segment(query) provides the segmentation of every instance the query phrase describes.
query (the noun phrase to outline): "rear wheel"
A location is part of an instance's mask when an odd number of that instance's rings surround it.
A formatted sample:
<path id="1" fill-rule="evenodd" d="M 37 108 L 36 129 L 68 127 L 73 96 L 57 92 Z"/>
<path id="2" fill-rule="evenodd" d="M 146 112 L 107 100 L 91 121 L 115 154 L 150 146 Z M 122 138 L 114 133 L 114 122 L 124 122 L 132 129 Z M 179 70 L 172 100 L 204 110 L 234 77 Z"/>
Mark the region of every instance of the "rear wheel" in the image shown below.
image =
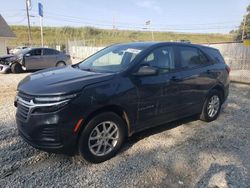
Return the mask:
<path id="1" fill-rule="evenodd" d="M 11 69 L 12 73 L 21 73 L 23 71 L 21 65 L 19 63 L 15 63 L 11 65 Z"/>
<path id="2" fill-rule="evenodd" d="M 66 66 L 65 62 L 61 61 L 59 61 L 56 65 L 56 67 L 61 67 Z"/>
<path id="3" fill-rule="evenodd" d="M 202 112 L 200 116 L 200 118 L 201 120 L 209 122 L 215 120 L 219 115 L 222 103 L 222 99 L 221 94 L 218 90 L 212 90 L 207 97 L 207 98 L 203 106 Z"/>
<path id="4" fill-rule="evenodd" d="M 124 140 L 125 136 L 125 124 L 123 120 L 119 116 L 112 112 L 106 112 L 96 116 L 91 120 L 87 124 L 81 134 L 78 147 L 80 155 L 89 162 L 98 163 L 105 161 L 113 157 L 117 153 L 121 146 Z"/>

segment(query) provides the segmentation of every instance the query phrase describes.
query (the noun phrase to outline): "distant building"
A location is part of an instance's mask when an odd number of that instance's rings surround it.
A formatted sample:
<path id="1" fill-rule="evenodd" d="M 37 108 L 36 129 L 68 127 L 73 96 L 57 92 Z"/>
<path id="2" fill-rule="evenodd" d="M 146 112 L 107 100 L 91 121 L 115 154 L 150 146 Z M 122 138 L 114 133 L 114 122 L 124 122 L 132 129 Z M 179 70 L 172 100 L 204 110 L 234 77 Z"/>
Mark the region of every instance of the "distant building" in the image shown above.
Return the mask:
<path id="1" fill-rule="evenodd" d="M 0 55 L 4 55 L 7 54 L 7 41 L 10 39 L 12 39 L 16 37 L 14 33 L 11 30 L 9 26 L 1 15 L 0 16 Z"/>

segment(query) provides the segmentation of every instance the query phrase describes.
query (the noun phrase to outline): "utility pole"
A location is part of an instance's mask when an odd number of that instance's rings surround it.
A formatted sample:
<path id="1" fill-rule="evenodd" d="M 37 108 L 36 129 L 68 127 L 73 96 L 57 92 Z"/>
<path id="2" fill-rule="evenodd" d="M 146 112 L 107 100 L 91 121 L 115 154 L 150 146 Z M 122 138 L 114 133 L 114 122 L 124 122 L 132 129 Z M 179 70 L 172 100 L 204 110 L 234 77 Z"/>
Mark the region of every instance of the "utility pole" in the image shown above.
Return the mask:
<path id="1" fill-rule="evenodd" d="M 44 44 L 43 33 L 43 19 L 40 15 L 40 23 L 41 33 L 40 31 L 41 39 L 41 45 L 43 48 Z"/>
<path id="2" fill-rule="evenodd" d="M 40 31 L 41 37 L 41 46 L 43 47 L 44 46 L 43 31 L 43 6 L 39 1 L 38 6 L 38 11 L 40 19 L 40 23 L 41 33 Z"/>
<path id="3" fill-rule="evenodd" d="M 242 36 L 242 42 L 244 39 L 245 32 L 246 20 L 246 16 L 245 14 L 243 23 Z"/>
<path id="4" fill-rule="evenodd" d="M 27 17 L 28 23 L 28 37 L 29 45 L 31 45 L 31 34 L 30 21 L 29 10 L 30 0 L 25 0 L 26 8 Z"/>
<path id="5" fill-rule="evenodd" d="M 151 20 L 149 20 L 145 22 L 145 25 L 149 27 L 145 27 L 149 30 L 150 30 Z M 154 41 L 154 35 L 152 27 L 151 29 L 151 33 L 152 41 Z"/>
<path id="6" fill-rule="evenodd" d="M 154 35 L 152 27 L 151 29 L 152 41 L 154 41 Z"/>
<path id="7" fill-rule="evenodd" d="M 113 27 L 113 29 L 114 31 L 116 27 L 115 26 L 115 16 L 113 14 L 113 25 L 112 23 Z"/>

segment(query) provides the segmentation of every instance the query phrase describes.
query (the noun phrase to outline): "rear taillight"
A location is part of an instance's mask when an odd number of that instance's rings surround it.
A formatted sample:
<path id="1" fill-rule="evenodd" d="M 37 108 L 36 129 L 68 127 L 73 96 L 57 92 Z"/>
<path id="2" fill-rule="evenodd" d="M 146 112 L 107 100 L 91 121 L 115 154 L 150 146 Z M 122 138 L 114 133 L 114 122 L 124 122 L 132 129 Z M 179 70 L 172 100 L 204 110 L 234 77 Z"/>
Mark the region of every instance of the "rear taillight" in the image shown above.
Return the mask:
<path id="1" fill-rule="evenodd" d="M 229 74 L 231 70 L 229 66 L 227 64 L 226 66 L 226 70 L 228 73 Z"/>

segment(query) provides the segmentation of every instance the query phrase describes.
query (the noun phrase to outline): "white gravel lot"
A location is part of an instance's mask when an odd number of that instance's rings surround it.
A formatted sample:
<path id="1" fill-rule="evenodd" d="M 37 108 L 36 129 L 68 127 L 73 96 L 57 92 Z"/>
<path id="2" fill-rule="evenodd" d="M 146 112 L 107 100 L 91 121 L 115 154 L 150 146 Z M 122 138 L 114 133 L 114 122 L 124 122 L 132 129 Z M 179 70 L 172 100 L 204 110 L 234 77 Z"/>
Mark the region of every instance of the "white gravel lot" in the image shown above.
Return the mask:
<path id="1" fill-rule="evenodd" d="M 28 74 L 9 74 L 0 76 L 0 181 L 0 187 L 136 187 L 246 187 L 250 187 L 250 85 L 231 84 L 229 99 L 222 110 L 220 117 L 216 121 L 209 123 L 202 122 L 194 117 L 171 123 L 139 133 L 128 139 L 121 150 L 118 155 L 110 160 L 100 164 L 90 164 L 80 160 L 79 156 L 70 157 L 65 155 L 51 154 L 37 150 L 28 145 L 19 137 L 16 129 L 15 116 L 15 110 L 13 103 L 16 84 Z"/>

